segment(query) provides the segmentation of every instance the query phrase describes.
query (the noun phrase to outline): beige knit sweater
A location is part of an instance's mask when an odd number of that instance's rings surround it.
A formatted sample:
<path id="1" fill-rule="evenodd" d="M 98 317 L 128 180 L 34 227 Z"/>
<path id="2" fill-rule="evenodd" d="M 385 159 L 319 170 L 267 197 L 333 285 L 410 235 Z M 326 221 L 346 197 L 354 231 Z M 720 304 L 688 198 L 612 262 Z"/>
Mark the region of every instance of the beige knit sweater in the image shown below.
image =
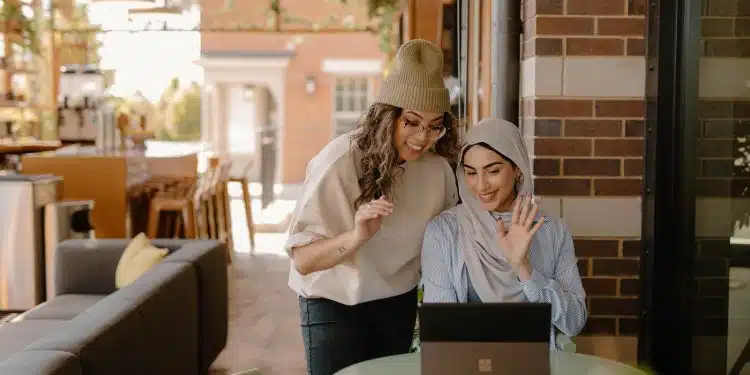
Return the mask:
<path id="1" fill-rule="evenodd" d="M 299 274 L 292 263 L 290 267 L 289 286 L 300 295 L 307 298 L 325 298 L 347 305 L 352 305 L 402 294 L 414 288 L 418 283 L 420 275 L 420 253 L 422 240 L 427 223 L 442 211 L 455 205 L 457 201 L 457 191 L 453 172 L 445 159 L 435 154 L 429 153 L 422 156 L 419 160 L 407 162 L 393 196 L 395 207 L 392 215 L 384 219 L 380 231 L 351 256 L 338 265 L 330 269 L 306 275 Z M 354 202 L 360 193 L 358 181 L 356 157 L 351 145 L 351 133 L 336 138 L 323 149 L 309 164 L 301 198 L 298 202 L 289 229 L 285 250 L 291 255 L 294 248 L 308 244 L 316 240 L 333 237 L 353 229 L 355 211 Z"/>

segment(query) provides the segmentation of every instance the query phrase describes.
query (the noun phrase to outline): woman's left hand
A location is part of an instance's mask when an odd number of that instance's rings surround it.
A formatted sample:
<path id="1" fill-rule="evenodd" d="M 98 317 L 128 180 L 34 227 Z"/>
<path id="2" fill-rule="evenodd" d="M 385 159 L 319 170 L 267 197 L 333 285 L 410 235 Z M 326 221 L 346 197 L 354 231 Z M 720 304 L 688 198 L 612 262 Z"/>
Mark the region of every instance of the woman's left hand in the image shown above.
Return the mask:
<path id="1" fill-rule="evenodd" d="M 534 235 L 544 223 L 544 216 L 534 225 L 534 219 L 539 211 L 538 206 L 532 200 L 530 195 L 518 198 L 515 203 L 512 216 L 511 225 L 507 231 L 502 220 L 497 220 L 497 225 L 499 245 L 503 252 L 505 257 L 515 271 L 520 272 L 524 270 L 528 271 L 528 258 L 527 256 L 531 240 Z"/>

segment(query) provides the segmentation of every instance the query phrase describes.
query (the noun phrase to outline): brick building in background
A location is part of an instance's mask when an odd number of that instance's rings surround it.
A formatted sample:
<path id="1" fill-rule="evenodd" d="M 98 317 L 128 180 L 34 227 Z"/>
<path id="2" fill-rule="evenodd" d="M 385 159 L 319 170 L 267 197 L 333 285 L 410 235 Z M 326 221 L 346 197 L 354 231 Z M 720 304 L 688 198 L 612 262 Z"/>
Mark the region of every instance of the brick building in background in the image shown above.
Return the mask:
<path id="1" fill-rule="evenodd" d="M 296 185 L 303 181 L 307 162 L 336 135 L 346 131 L 367 106 L 379 83 L 385 55 L 379 50 L 379 36 L 365 31 L 359 32 L 344 30 L 345 23 L 360 25 L 366 18 L 366 8 L 355 1 L 348 7 L 334 2 L 299 0 L 284 0 L 279 3 L 289 18 L 278 32 L 202 32 L 200 65 L 204 66 L 206 87 L 203 97 L 203 141 L 214 150 L 231 153 L 238 168 L 247 160 L 254 159 L 253 180 L 263 179 L 267 182 Z M 268 25 L 270 1 L 235 1 L 228 10 L 226 0 L 201 0 L 201 28 Z M 324 27 L 335 27 L 340 31 L 308 33 L 294 30 L 310 29 L 316 23 Z M 340 19 L 336 24 L 328 25 L 331 18 Z M 255 118 L 249 124 L 247 118 Z"/>

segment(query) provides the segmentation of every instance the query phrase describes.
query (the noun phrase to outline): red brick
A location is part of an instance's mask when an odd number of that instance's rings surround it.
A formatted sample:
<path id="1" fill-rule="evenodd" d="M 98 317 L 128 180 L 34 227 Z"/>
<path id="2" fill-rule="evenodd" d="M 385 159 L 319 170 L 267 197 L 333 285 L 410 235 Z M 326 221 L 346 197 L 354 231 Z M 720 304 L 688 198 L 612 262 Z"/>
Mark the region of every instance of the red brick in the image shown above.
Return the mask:
<path id="1" fill-rule="evenodd" d="M 626 45 L 626 54 L 629 56 L 646 56 L 646 46 L 645 39 L 641 38 L 628 38 Z"/>
<path id="2" fill-rule="evenodd" d="M 595 104 L 596 113 L 596 117 L 620 117 L 643 118 L 645 114 L 645 102 L 642 100 L 597 100 Z"/>
<path id="3" fill-rule="evenodd" d="M 534 148 L 536 156 L 591 156 L 591 140 L 587 139 L 546 138 L 535 138 Z"/>
<path id="4" fill-rule="evenodd" d="M 636 159 L 624 159 L 624 176 L 643 176 L 644 172 L 644 163 L 643 159 L 640 158 Z"/>
<path id="5" fill-rule="evenodd" d="M 563 159 L 563 174 L 567 176 L 620 176 L 620 159 Z"/>
<path id="6" fill-rule="evenodd" d="M 642 120 L 625 120 L 625 137 L 645 137 L 645 122 Z"/>
<path id="7" fill-rule="evenodd" d="M 616 18 L 597 18 L 597 35 L 618 36 L 645 36 L 646 26 L 645 19 L 640 17 L 620 17 Z"/>
<path id="8" fill-rule="evenodd" d="M 639 267 L 639 262 L 637 259 L 621 258 L 603 258 L 601 259 L 592 259 L 593 263 L 593 275 L 598 276 L 638 276 L 640 272 Z"/>
<path id="9" fill-rule="evenodd" d="M 599 196 L 634 196 L 641 195 L 642 189 L 642 180 L 630 178 L 628 179 L 610 179 L 598 178 L 594 180 L 594 195 Z"/>
<path id="10" fill-rule="evenodd" d="M 639 157 L 643 156 L 644 150 L 644 145 L 643 140 L 639 139 L 594 139 L 594 156 L 634 156 Z"/>
<path id="11" fill-rule="evenodd" d="M 639 296 L 641 287 L 639 278 L 624 278 L 620 280 L 620 289 L 619 291 L 621 296 Z"/>
<path id="12" fill-rule="evenodd" d="M 573 15 L 624 15 L 626 11 L 626 0 L 567 0 L 567 13 Z"/>
<path id="13" fill-rule="evenodd" d="M 559 15 L 563 14 L 563 0 L 526 0 L 525 9 L 528 13 L 527 17 L 538 15 Z"/>
<path id="14" fill-rule="evenodd" d="M 587 296 L 615 296 L 617 293 L 617 279 L 611 278 L 588 278 L 582 278 L 582 283 Z"/>
<path id="15" fill-rule="evenodd" d="M 599 297 L 592 297 L 590 300 L 590 315 L 637 315 L 640 311 L 640 307 L 639 300 L 635 298 L 600 297 Z"/>
<path id="16" fill-rule="evenodd" d="M 586 239 L 575 238 L 574 241 L 575 252 L 577 257 L 618 257 L 618 240 Z"/>
<path id="17" fill-rule="evenodd" d="M 631 15 L 646 15 L 647 1 L 648 0 L 629 0 L 628 3 L 628 14 Z"/>
<path id="18" fill-rule="evenodd" d="M 642 250 L 642 242 L 639 240 L 623 240 L 622 250 L 623 248 L 622 255 L 625 257 L 640 257 Z"/>
<path id="19" fill-rule="evenodd" d="M 565 196 L 590 196 L 591 180 L 587 179 L 579 179 L 557 178 L 552 179 L 536 178 L 534 183 L 535 185 L 535 192 L 540 195 Z"/>
<path id="20" fill-rule="evenodd" d="M 539 176 L 556 176 L 560 175 L 560 159 L 543 159 L 535 158 L 533 161 L 533 169 L 534 175 Z"/>
<path id="21" fill-rule="evenodd" d="M 639 325 L 639 321 L 637 317 L 617 317 L 618 329 L 618 335 L 623 336 L 638 336 L 640 329 Z"/>
<path id="22" fill-rule="evenodd" d="M 533 119 L 534 135 L 538 136 L 547 137 L 551 137 L 560 136 L 562 133 L 562 120 L 552 119 Z M 533 105 L 533 99 L 532 102 Z"/>
<path id="23" fill-rule="evenodd" d="M 624 55 L 624 40 L 619 38 L 568 38 L 566 41 L 566 55 L 575 56 L 619 56 Z"/>
<path id="24" fill-rule="evenodd" d="M 610 317 L 589 317 L 586 322 L 586 324 L 581 334 L 584 335 L 616 335 L 616 318 Z"/>
<path id="25" fill-rule="evenodd" d="M 528 40 L 524 43 L 524 57 L 539 56 L 560 56 L 563 52 L 563 40 L 559 38 L 541 38 L 535 37 Z"/>
<path id="26" fill-rule="evenodd" d="M 578 100 L 572 99 L 568 100 L 564 99 L 537 99 L 534 103 L 534 116 L 539 117 L 554 117 L 558 118 L 563 117 L 590 117 L 593 113 L 593 103 L 589 100 Z"/>
<path id="27" fill-rule="evenodd" d="M 564 132 L 565 136 L 574 137 L 620 137 L 622 134 L 622 121 L 618 120 L 595 120 L 566 120 L 565 123 Z"/>
<path id="28" fill-rule="evenodd" d="M 538 16 L 535 20 L 535 29 L 536 35 L 580 35 L 582 36 L 594 34 L 594 18 L 590 17 L 550 17 Z"/>

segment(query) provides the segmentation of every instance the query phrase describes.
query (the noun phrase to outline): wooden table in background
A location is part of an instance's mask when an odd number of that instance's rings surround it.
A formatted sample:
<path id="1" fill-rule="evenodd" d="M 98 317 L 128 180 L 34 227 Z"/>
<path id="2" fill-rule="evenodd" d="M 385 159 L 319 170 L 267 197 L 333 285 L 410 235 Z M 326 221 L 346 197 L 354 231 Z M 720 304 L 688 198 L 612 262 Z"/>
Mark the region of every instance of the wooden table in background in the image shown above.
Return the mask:
<path id="1" fill-rule="evenodd" d="M 165 175 L 173 177 L 180 176 L 193 176 L 197 174 L 198 157 L 196 152 L 190 151 L 167 154 L 136 150 L 114 151 L 101 151 L 92 146 L 69 146 L 54 151 L 29 154 L 23 155 L 21 160 L 22 174 L 53 174 L 63 178 L 61 195 L 63 200 L 93 200 L 92 222 L 97 238 L 127 238 L 127 193 L 129 188 L 151 177 Z"/>

